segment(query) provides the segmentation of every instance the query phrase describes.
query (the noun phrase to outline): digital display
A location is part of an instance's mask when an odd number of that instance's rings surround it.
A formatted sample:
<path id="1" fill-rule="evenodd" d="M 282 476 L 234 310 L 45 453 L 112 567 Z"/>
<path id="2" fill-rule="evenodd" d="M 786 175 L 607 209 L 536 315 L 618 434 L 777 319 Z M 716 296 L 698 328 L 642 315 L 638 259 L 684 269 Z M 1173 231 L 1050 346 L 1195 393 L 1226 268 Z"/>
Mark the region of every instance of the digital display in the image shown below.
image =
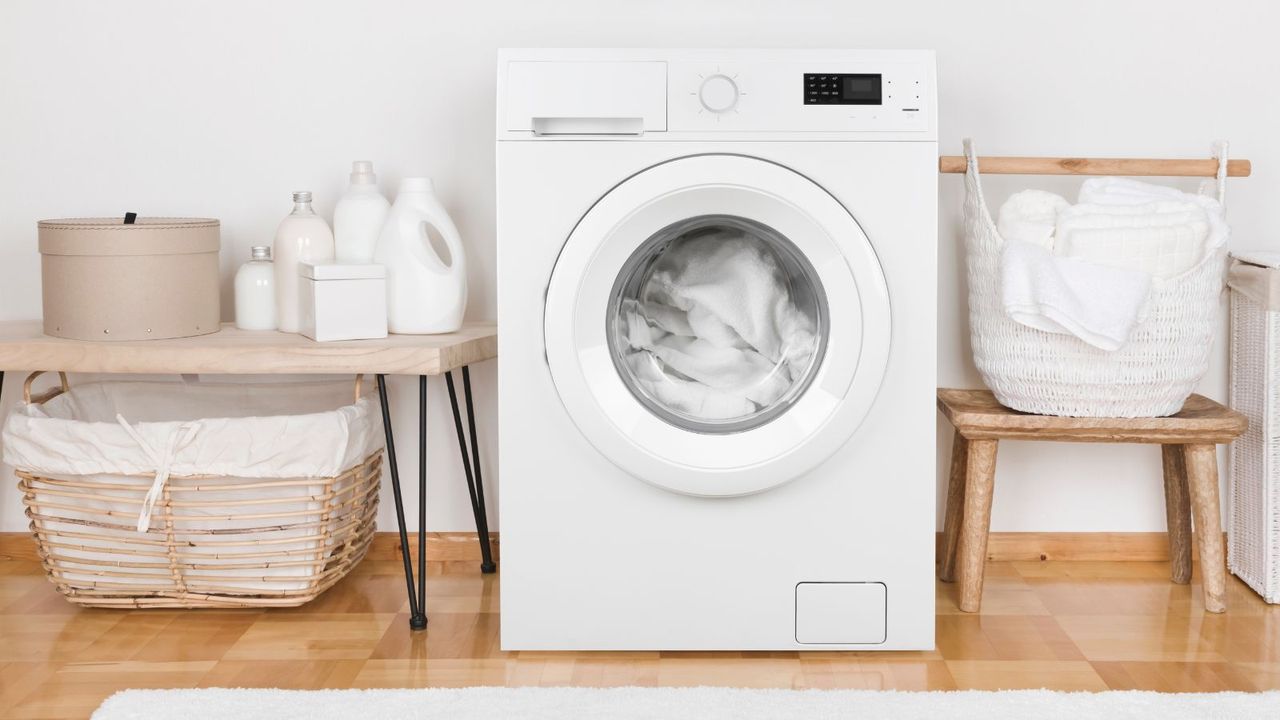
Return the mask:
<path id="1" fill-rule="evenodd" d="M 804 104 L 869 105 L 882 105 L 882 78 L 881 74 L 804 74 Z"/>

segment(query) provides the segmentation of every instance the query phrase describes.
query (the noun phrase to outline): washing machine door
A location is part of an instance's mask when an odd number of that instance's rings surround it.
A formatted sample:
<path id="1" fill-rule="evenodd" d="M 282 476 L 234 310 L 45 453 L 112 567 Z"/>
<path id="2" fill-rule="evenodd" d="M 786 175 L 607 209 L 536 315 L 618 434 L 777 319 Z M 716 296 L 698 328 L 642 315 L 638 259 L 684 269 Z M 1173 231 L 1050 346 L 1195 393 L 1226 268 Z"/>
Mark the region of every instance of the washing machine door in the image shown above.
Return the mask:
<path id="1" fill-rule="evenodd" d="M 883 376 L 890 346 L 890 310 L 885 280 L 871 243 L 846 208 L 815 182 L 776 163 L 737 155 L 697 155 L 665 162 L 632 176 L 609 191 L 582 217 L 563 247 L 552 273 L 546 299 L 544 336 L 548 364 L 559 396 L 578 429 L 604 456 L 635 477 L 671 491 L 700 496 L 733 496 L 760 492 L 804 475 L 845 443 L 868 413 Z"/>

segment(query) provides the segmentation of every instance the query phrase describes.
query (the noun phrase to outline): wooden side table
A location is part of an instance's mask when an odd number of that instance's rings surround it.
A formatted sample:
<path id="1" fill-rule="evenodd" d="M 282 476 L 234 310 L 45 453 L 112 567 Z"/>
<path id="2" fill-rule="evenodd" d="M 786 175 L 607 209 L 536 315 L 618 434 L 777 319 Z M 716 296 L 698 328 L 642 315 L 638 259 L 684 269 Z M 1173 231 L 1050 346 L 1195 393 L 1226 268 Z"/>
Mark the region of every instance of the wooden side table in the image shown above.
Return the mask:
<path id="1" fill-rule="evenodd" d="M 1191 515 L 1195 515 L 1206 610 L 1217 613 L 1225 612 L 1225 566 L 1218 492 L 1217 444 L 1229 444 L 1248 428 L 1245 417 L 1208 398 L 1193 394 L 1178 414 L 1156 418 L 1077 418 L 1031 415 L 1003 407 L 988 390 L 938 389 L 937 407 L 955 428 L 939 570 L 939 577 L 945 582 L 958 581 L 959 607 L 967 613 L 980 610 L 998 444 L 999 440 L 1019 440 L 1161 444 L 1165 495 L 1173 583 L 1188 584 L 1191 577 Z"/>
<path id="2" fill-rule="evenodd" d="M 88 342 L 44 336 L 41 321 L 0 321 L 0 390 L 7 370 L 137 374 L 375 374 L 381 407 L 388 464 L 410 611 L 409 626 L 414 630 L 426 628 L 425 589 L 427 390 L 429 376 L 445 376 L 461 460 L 480 545 L 482 574 L 496 572 L 490 543 L 469 365 L 497 357 L 497 329 L 493 323 L 468 323 L 455 333 L 435 335 L 395 335 L 373 340 L 316 342 L 296 334 L 268 331 L 245 331 L 225 323 L 219 332 L 197 337 L 133 341 Z M 386 386 L 386 375 L 418 375 L 418 566 L 415 580 Z M 468 431 L 465 435 L 453 370 L 460 369 Z"/>

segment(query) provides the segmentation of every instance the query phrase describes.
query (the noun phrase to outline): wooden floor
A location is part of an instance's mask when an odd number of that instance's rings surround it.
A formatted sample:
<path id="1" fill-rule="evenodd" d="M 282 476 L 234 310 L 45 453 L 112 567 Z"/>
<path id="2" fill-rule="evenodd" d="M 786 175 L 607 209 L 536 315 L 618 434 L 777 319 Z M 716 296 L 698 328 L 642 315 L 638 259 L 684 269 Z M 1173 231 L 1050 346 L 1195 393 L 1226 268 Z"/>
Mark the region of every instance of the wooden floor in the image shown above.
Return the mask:
<path id="1" fill-rule="evenodd" d="M 938 586 L 937 651 L 916 653 L 503 653 L 498 648 L 500 577 L 481 577 L 475 563 L 434 563 L 428 582 L 430 625 L 426 632 L 410 634 L 399 562 L 370 558 L 338 586 L 305 608 L 270 611 L 106 611 L 77 609 L 60 598 L 31 559 L 0 560 L 0 716 L 18 718 L 84 717 L 106 697 L 118 689 L 227 686 L 343 688 L 497 685 L 724 685 L 757 687 L 938 689 L 1043 687 L 1078 690 L 1145 688 L 1163 691 L 1206 691 L 1280 688 L 1280 606 L 1269 607 L 1233 577 L 1229 584 L 1227 615 L 1205 614 L 1199 586 L 1170 585 L 1164 562 L 990 562 L 982 615 L 961 614 L 954 604 L 951 586 Z"/>

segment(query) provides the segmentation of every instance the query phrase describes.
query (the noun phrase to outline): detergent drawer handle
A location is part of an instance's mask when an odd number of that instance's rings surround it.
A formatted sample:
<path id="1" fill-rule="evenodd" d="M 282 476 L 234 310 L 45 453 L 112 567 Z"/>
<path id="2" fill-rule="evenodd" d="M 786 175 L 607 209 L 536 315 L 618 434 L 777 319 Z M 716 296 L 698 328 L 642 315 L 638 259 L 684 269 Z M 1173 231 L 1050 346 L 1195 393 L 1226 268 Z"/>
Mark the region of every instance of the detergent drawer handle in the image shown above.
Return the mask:
<path id="1" fill-rule="evenodd" d="M 623 135 L 638 136 L 644 133 L 644 119 L 640 117 L 533 117 L 532 122 L 532 131 L 536 136 L 557 135 Z"/>

